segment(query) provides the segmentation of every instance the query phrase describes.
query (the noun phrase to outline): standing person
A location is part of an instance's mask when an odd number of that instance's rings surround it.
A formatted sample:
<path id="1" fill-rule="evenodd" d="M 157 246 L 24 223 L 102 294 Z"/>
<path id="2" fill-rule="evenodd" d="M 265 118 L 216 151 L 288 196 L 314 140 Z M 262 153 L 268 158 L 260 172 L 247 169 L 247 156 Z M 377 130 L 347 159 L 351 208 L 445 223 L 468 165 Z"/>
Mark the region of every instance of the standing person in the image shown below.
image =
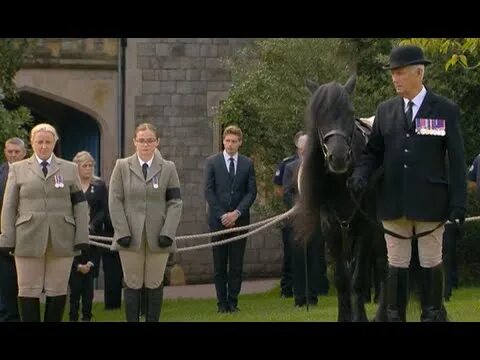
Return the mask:
<path id="1" fill-rule="evenodd" d="M 281 227 L 283 247 L 283 256 L 282 271 L 280 283 L 281 290 L 280 295 L 282 297 L 289 298 L 293 297 L 293 271 L 292 248 L 292 244 L 290 243 L 291 235 L 293 232 L 293 228 L 289 222 L 284 222 L 282 228 Z M 294 143 L 297 150 L 297 153 L 291 156 L 285 158 L 281 161 L 276 170 L 273 182 L 274 184 L 274 193 L 277 198 L 282 198 L 284 194 L 284 189 L 283 178 L 286 165 L 298 159 L 299 155 L 298 140 L 300 136 L 305 135 L 305 131 L 302 130 L 297 132 L 294 138 Z"/>
<path id="2" fill-rule="evenodd" d="M 81 186 L 76 164 L 56 157 L 52 152 L 59 137 L 53 125 L 43 123 L 37 125 L 32 129 L 30 138 L 34 154 L 30 158 L 11 165 L 6 186 L 1 217 L 2 233 L 0 239 L 1 252 L 14 252 L 18 278 L 19 302 L 22 321 L 40 321 L 40 297 L 43 289 L 46 295 L 44 321 L 51 322 L 62 321 L 66 300 L 69 276 L 73 258 L 80 251 L 88 248 L 88 208 Z"/>
<path id="3" fill-rule="evenodd" d="M 238 153 L 243 137 L 242 131 L 238 126 L 232 125 L 225 128 L 223 135 L 224 151 L 209 157 L 205 164 L 205 195 L 208 205 L 208 219 L 210 230 L 213 232 L 230 228 L 244 226 L 250 224 L 250 214 L 249 210 L 255 200 L 257 192 L 254 166 L 252 160 Z M 243 260 L 246 244 L 246 238 L 222 245 L 213 247 L 214 279 L 218 304 L 218 312 L 223 313 L 238 311 L 238 297 L 241 289 L 242 279 Z M 223 235 L 213 237 L 211 242 L 215 242 L 233 237 L 244 232 L 234 232 Z"/>
<path id="4" fill-rule="evenodd" d="M 295 242 L 293 230 L 288 234 L 289 238 L 288 240 L 292 247 L 293 269 L 293 284 L 294 302 L 295 306 L 301 307 L 307 304 L 314 305 L 318 304 L 318 294 L 326 295 L 328 292 L 329 283 L 328 285 L 325 251 L 325 243 L 320 226 L 317 226 L 315 233 L 305 244 L 304 240 Z M 298 195 L 298 186 L 297 177 L 307 142 L 308 135 L 304 134 L 299 137 L 298 142 L 298 159 L 286 165 L 283 178 L 284 190 L 283 198 L 286 205 L 290 210 L 294 206 Z M 306 295 L 307 281 L 308 283 L 308 299 Z"/>
<path id="5" fill-rule="evenodd" d="M 17 274 L 15 264 L 14 257 L 9 254 L 0 253 L 0 322 L 14 322 L 20 320 L 17 297 L 18 293 Z M 19 138 L 15 137 L 9 139 L 5 142 L 4 153 L 6 160 L 0 167 L 0 213 L 2 206 L 3 199 L 10 165 L 25 158 L 26 152 L 24 141 Z"/>
<path id="6" fill-rule="evenodd" d="M 384 69 L 390 69 L 393 83 L 399 96 L 381 103 L 377 108 L 372 134 L 366 148 L 347 183 L 348 187 L 355 192 L 361 192 L 366 188 L 367 182 L 374 170 L 383 165 L 384 169 L 384 178 L 378 186 L 380 191 L 378 217 L 382 220 L 384 228 L 406 237 L 426 233 L 418 239 L 418 251 L 425 291 L 425 307 L 422 311 L 421 319 L 427 321 L 448 321 L 443 305 L 443 279 L 442 248 L 443 222 L 448 219 L 459 224 L 464 223 L 466 208 L 466 177 L 463 139 L 460 127 L 460 112 L 458 106 L 447 98 L 437 95 L 423 85 L 425 66 L 431 63 L 426 59 L 421 48 L 409 45 L 394 48 L 390 55 L 390 62 Z M 387 312 L 390 321 L 405 321 L 408 296 L 408 272 L 411 256 L 411 241 L 385 234 L 389 266 L 387 280 Z"/>
<path id="7" fill-rule="evenodd" d="M 155 322 L 159 321 L 163 299 L 163 279 L 169 253 L 176 249 L 175 236 L 182 212 L 182 201 L 180 195 L 180 184 L 175 165 L 172 161 L 164 160 L 157 148 L 161 142 L 156 127 L 148 123 L 137 125 L 133 141 L 136 151 L 131 157 L 117 160 L 110 182 L 109 195 L 109 207 L 114 233 L 114 248 L 119 249 L 126 287 L 124 293 L 126 320 L 130 322 L 139 322 L 142 288 L 146 287 L 146 311 L 145 318 L 147 322 Z"/>
<path id="8" fill-rule="evenodd" d="M 70 311 L 69 313 L 70 321 L 78 321 L 78 314 L 80 307 L 80 298 L 82 302 L 82 321 L 90 321 L 92 317 L 92 306 L 94 294 L 94 275 L 99 266 L 100 256 L 94 256 L 95 252 L 100 255 L 99 248 L 91 247 L 74 258 L 69 282 L 70 286 Z M 86 198 L 89 210 L 89 235 L 102 235 L 105 222 L 108 210 L 107 189 L 104 181 L 94 175 L 95 159 L 86 151 L 81 151 L 74 155 L 73 162 L 77 164 L 82 190 Z"/>

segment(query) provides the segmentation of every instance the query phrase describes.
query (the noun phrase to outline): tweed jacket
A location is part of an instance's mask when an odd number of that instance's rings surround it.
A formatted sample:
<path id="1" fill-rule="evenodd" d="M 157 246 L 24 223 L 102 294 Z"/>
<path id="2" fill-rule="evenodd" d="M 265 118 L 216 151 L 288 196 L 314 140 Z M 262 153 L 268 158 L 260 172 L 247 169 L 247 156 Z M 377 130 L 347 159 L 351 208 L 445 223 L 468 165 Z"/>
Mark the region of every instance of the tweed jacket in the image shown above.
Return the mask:
<path id="1" fill-rule="evenodd" d="M 145 179 L 136 153 L 125 159 L 118 159 L 115 166 L 110 180 L 109 191 L 109 210 L 114 232 L 114 242 L 111 249 L 123 251 L 137 251 L 141 245 L 142 235 L 145 230 L 146 240 L 151 251 L 158 252 L 174 252 L 176 248 L 175 236 L 181 218 L 183 203 L 180 196 L 180 183 L 174 162 L 163 159 L 159 151 L 155 151 L 154 157 L 146 179 Z M 174 240 L 170 247 L 162 248 L 158 247 L 158 239 L 160 235 L 165 235 Z M 116 243 L 117 239 L 131 235 L 132 241 L 129 247 L 125 249 Z"/>
<path id="2" fill-rule="evenodd" d="M 4 197 L 1 215 L 1 227 L 0 246 L 15 248 L 14 256 L 42 257 L 45 253 L 50 238 L 53 252 L 57 256 L 72 256 L 80 252 L 72 250 L 76 244 L 88 243 L 88 207 L 81 186 L 76 163 L 64 160 L 53 155 L 47 176 L 45 177 L 35 155 L 29 158 L 15 163 L 10 166 Z"/>

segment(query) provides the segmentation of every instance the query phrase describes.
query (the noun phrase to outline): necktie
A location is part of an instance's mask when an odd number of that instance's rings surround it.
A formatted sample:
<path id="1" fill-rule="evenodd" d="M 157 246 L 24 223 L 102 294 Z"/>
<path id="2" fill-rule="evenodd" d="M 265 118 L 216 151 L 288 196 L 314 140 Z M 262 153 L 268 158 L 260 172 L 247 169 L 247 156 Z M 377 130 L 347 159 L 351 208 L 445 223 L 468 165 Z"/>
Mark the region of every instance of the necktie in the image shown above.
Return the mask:
<path id="1" fill-rule="evenodd" d="M 47 165 L 48 167 L 48 162 L 44 160 L 44 161 L 41 162 L 42 170 L 43 173 L 46 178 L 48 171 Z"/>
<path id="2" fill-rule="evenodd" d="M 142 166 L 142 170 L 144 177 L 145 181 L 147 177 L 148 165 L 149 164 L 145 163 Z"/>
<path id="3" fill-rule="evenodd" d="M 229 162 L 230 160 L 229 169 L 229 173 L 232 178 L 235 176 L 234 159 L 233 157 L 230 157 Z"/>
<path id="4" fill-rule="evenodd" d="M 415 104 L 411 101 L 409 101 L 407 106 L 407 110 L 406 115 L 408 125 L 410 125 L 412 123 L 413 119 L 413 104 Z"/>

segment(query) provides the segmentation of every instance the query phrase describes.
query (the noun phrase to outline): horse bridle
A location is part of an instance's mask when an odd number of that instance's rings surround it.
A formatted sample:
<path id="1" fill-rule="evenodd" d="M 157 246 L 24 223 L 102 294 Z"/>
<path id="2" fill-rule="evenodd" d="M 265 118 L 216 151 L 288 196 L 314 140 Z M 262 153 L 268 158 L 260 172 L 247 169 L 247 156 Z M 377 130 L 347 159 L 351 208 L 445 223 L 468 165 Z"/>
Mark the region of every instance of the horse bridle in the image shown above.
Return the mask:
<path id="1" fill-rule="evenodd" d="M 352 156 L 352 147 L 355 128 L 353 127 L 350 137 L 346 135 L 343 131 L 339 130 L 332 130 L 323 135 L 322 131 L 318 128 L 317 130 L 321 145 L 322 150 L 324 157 L 324 159 L 328 161 L 328 157 L 329 153 L 328 148 L 326 144 L 326 141 L 331 137 L 335 136 L 339 136 L 344 138 L 349 148 L 348 153 L 349 156 Z"/>

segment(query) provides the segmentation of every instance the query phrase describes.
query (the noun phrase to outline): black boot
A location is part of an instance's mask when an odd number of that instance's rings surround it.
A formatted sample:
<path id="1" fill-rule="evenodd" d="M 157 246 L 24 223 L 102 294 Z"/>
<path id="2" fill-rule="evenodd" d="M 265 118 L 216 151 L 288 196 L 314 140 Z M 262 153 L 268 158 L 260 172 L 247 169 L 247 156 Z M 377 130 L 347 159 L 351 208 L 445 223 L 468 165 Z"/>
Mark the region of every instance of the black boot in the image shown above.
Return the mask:
<path id="1" fill-rule="evenodd" d="M 66 302 L 66 295 L 59 295 L 61 296 L 46 297 L 46 301 L 44 317 L 44 322 L 61 322 L 63 318 L 64 311 Z"/>
<path id="2" fill-rule="evenodd" d="M 422 309 L 422 314 L 421 321 L 430 322 L 444 322 L 448 321 L 447 313 L 443 303 L 444 282 L 443 265 L 442 263 L 432 268 L 426 268 L 422 269 L 424 281 L 425 281 L 425 309 Z"/>
<path id="3" fill-rule="evenodd" d="M 142 289 L 138 289 L 124 288 L 124 296 L 125 310 L 126 318 L 127 322 L 139 322 L 142 294 Z"/>
<path id="4" fill-rule="evenodd" d="M 147 297 L 145 321 L 148 322 L 158 322 L 160 317 L 163 300 L 163 284 L 158 287 L 159 288 L 153 289 L 146 289 L 146 297 Z"/>
<path id="5" fill-rule="evenodd" d="M 21 317 L 21 322 L 40 322 L 40 303 L 39 298 L 27 297 L 18 297 Z"/>
<path id="6" fill-rule="evenodd" d="M 386 295 L 387 299 L 387 316 L 389 322 L 406 322 L 406 311 L 408 300 L 408 276 L 409 268 L 400 268 L 389 266 L 387 278 L 387 291 Z"/>

